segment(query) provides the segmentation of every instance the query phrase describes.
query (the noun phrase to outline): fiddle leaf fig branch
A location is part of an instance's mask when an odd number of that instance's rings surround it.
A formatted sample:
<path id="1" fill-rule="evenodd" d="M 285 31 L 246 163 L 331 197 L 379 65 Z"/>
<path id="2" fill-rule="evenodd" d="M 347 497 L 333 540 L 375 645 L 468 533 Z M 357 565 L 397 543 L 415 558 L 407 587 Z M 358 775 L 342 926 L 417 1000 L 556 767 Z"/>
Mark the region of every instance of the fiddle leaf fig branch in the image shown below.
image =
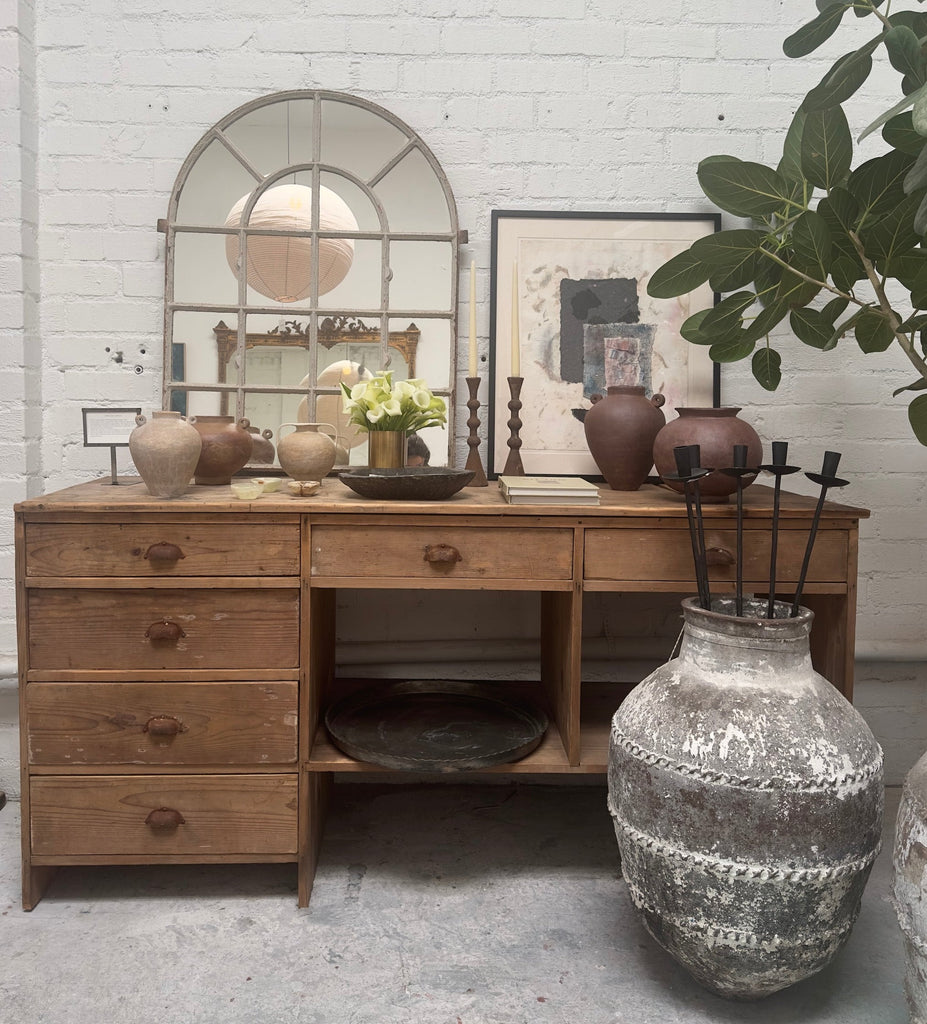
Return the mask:
<path id="1" fill-rule="evenodd" d="M 726 155 L 709 156 L 697 166 L 700 189 L 721 210 L 752 222 L 752 227 L 724 230 L 699 240 L 654 272 L 648 283 L 648 294 L 662 299 L 683 295 L 706 283 L 722 297 L 713 307 L 689 315 L 679 330 L 690 343 L 708 346 L 712 360 L 729 363 L 751 357 L 753 375 L 765 390 L 774 391 L 782 380 L 782 356 L 770 342 L 770 332 L 787 319 L 791 332 L 802 343 L 826 352 L 851 335 L 864 354 L 884 352 L 897 343 L 918 376 L 893 394 L 927 391 L 927 11 L 893 10 L 891 0 L 816 0 L 817 15 L 787 38 L 782 48 L 788 57 L 806 57 L 837 32 L 846 14 L 872 19 L 877 32 L 865 44 L 839 58 L 803 100 L 788 129 L 776 168 Z M 879 130 L 888 150 L 853 167 L 854 143 L 843 105 L 866 81 L 881 50 L 899 76 L 902 98 L 864 129 L 858 139 Z M 908 411 L 912 431 L 927 446 L 927 393 L 912 399 Z"/>

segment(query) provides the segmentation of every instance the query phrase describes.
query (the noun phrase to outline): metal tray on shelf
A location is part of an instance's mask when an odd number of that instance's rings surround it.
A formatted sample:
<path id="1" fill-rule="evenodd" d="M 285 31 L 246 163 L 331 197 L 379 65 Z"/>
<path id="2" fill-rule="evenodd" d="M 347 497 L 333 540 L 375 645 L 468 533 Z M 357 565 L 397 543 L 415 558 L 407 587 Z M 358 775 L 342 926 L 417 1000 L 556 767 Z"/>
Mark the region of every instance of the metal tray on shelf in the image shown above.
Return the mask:
<path id="1" fill-rule="evenodd" d="M 387 682 L 356 693 L 332 704 L 325 713 L 325 723 L 334 746 L 353 758 L 389 769 L 446 772 L 486 767 L 517 761 L 537 748 L 549 724 L 545 713 L 531 703 L 509 696 L 503 687 L 477 683 L 430 681 Z"/>

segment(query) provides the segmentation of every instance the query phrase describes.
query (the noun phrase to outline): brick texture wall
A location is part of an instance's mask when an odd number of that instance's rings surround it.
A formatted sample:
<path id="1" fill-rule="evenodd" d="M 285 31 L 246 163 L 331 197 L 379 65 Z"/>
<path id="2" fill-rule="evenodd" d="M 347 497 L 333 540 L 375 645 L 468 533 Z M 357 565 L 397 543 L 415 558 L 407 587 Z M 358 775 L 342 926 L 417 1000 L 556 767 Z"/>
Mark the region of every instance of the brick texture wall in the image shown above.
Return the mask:
<path id="1" fill-rule="evenodd" d="M 703 211 L 709 209 L 696 184 L 695 164 L 713 151 L 775 162 L 795 103 L 849 44 L 845 33 L 808 61 L 790 62 L 781 53 L 781 39 L 816 12 L 811 0 L 748 4 L 735 0 L 625 5 L 613 0 L 442 0 L 276 0 L 271 16 L 240 0 L 197 6 L 186 0 L 83 0 L 1 0 L 3 178 L 0 182 L 0 451 L 0 662 L 15 653 L 10 506 L 21 497 L 106 473 L 106 455 L 81 446 L 80 407 L 89 403 L 160 405 L 163 243 L 155 228 L 183 159 L 207 126 L 250 98 L 278 90 L 314 87 L 352 92 L 382 104 L 419 131 L 445 167 L 470 239 L 461 266 L 475 258 L 480 274 L 478 323 L 487 346 L 490 211 L 494 208 Z M 890 393 L 913 376 L 899 354 L 863 357 L 849 340 L 825 355 L 781 336 L 788 380 L 774 396 L 760 390 L 741 366 L 723 368 L 723 401 L 742 406 L 765 440 L 791 438 L 795 462 L 816 469 L 825 446 L 841 449 L 852 486 L 842 496 L 874 511 L 861 530 L 860 651 L 874 657 L 925 658 L 927 609 L 927 451 L 909 437 L 903 402 Z M 852 112 L 858 128 L 894 99 L 895 80 L 886 74 Z M 874 27 L 849 17 L 850 36 Z"/>

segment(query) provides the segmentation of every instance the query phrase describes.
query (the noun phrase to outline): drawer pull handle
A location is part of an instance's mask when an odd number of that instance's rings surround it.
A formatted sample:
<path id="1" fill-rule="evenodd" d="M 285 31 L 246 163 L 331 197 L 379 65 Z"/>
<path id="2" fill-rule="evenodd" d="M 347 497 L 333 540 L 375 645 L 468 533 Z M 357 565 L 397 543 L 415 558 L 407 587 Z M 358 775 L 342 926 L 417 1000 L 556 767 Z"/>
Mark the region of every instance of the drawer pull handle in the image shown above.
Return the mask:
<path id="1" fill-rule="evenodd" d="M 185 823 L 185 819 L 180 812 L 173 808 L 161 807 L 151 811 L 145 819 L 145 823 L 152 829 L 158 831 L 166 831 L 173 830 Z"/>
<path id="2" fill-rule="evenodd" d="M 146 631 L 145 636 L 154 644 L 160 644 L 165 645 L 177 643 L 180 639 L 186 636 L 185 631 L 175 622 L 167 620 L 161 620 L 150 625 Z"/>
<path id="3" fill-rule="evenodd" d="M 706 561 L 708 566 L 729 566 L 735 564 L 735 557 L 732 552 L 727 549 L 720 547 L 706 548 Z"/>
<path id="4" fill-rule="evenodd" d="M 185 555 L 179 546 L 170 542 L 162 541 L 150 545 L 144 555 L 144 558 L 156 562 L 175 562 L 185 558 Z"/>
<path id="5" fill-rule="evenodd" d="M 164 715 L 152 716 L 146 723 L 143 730 L 153 736 L 164 737 L 175 736 L 183 730 L 182 722 L 172 716 Z"/>
<path id="6" fill-rule="evenodd" d="M 462 560 L 462 557 L 458 549 L 450 545 L 441 543 L 443 544 L 427 545 L 424 552 L 424 560 L 433 565 L 452 565 Z"/>

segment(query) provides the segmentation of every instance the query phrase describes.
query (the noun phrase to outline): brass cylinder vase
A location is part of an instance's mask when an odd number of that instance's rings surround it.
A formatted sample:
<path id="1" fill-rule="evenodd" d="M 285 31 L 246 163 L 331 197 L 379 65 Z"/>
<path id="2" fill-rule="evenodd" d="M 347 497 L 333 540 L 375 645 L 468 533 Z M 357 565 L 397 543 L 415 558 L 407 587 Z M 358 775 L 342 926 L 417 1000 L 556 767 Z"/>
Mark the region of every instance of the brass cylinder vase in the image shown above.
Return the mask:
<path id="1" fill-rule="evenodd" d="M 368 465 L 372 468 L 405 468 L 407 445 L 405 431 L 377 430 L 368 431 Z"/>

